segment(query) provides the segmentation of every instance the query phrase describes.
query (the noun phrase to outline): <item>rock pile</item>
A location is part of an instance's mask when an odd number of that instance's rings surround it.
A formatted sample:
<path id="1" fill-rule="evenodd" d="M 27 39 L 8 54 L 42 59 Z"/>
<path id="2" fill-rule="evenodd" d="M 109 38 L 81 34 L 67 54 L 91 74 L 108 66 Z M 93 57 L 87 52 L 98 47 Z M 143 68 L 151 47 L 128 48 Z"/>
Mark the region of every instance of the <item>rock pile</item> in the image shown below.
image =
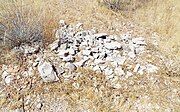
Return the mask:
<path id="1" fill-rule="evenodd" d="M 136 63 L 135 67 L 133 68 L 134 61 L 142 54 L 146 52 L 146 48 L 147 44 L 144 38 L 142 37 L 135 37 L 137 38 L 132 37 L 130 33 L 127 33 L 120 36 L 114 35 L 109 35 L 105 33 L 98 33 L 94 30 L 82 30 L 82 28 L 82 24 L 78 24 L 74 26 L 67 25 L 62 19 L 60 23 L 61 27 L 61 28 L 56 31 L 56 36 L 57 40 L 53 42 L 53 43 L 49 45 L 50 50 L 56 54 L 62 62 L 61 64 L 63 69 L 69 69 L 70 71 L 74 71 L 78 67 L 86 67 L 91 69 L 97 72 L 103 73 L 108 77 L 106 78 L 110 80 L 116 77 L 121 78 L 127 78 L 135 74 L 142 74 L 145 72 L 157 72 L 158 68 L 157 67 L 153 65 L 148 63 L 145 65 L 141 65 L 140 63 Z M 133 62 L 132 63 L 132 65 L 127 65 L 130 67 L 124 68 L 125 63 L 129 61 Z M 81 29 L 79 32 L 77 29 Z"/>
<path id="2" fill-rule="evenodd" d="M 23 54 L 36 54 L 36 60 L 31 60 L 29 65 L 32 70 L 26 71 L 22 74 L 32 74 L 36 67 L 39 72 L 40 76 L 44 82 L 50 82 L 59 81 L 61 76 L 66 79 L 71 78 L 77 74 L 75 71 L 80 67 L 87 68 L 99 73 L 105 74 L 107 80 L 114 80 L 125 79 L 132 76 L 136 74 L 150 73 L 158 71 L 158 67 L 150 63 L 142 61 L 140 58 L 147 52 L 146 48 L 147 44 L 144 37 L 133 37 L 130 33 L 126 33 L 119 36 L 115 35 L 109 35 L 105 33 L 97 33 L 97 31 L 93 29 L 89 30 L 84 30 L 82 22 L 74 26 L 68 25 L 62 20 L 59 23 L 61 27 L 57 30 L 55 35 L 57 39 L 53 43 L 49 45 L 49 49 L 44 50 L 35 44 L 35 46 L 22 45 L 19 49 L 25 53 Z M 2 77 L 7 84 L 11 83 L 12 78 L 4 69 Z M 50 63 L 49 58 L 51 61 Z"/>

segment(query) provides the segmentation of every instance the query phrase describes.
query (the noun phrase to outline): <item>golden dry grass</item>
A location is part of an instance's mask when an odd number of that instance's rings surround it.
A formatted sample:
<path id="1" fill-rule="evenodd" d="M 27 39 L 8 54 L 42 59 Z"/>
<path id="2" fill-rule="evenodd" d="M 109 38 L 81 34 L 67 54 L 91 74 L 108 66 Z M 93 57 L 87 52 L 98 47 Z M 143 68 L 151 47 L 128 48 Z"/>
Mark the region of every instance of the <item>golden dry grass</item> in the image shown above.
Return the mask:
<path id="1" fill-rule="evenodd" d="M 63 19 L 69 23 L 77 23 L 77 21 L 84 23 L 85 28 L 90 28 L 95 27 L 101 32 L 107 32 L 111 34 L 120 34 L 124 32 L 129 30 L 121 26 L 125 22 L 132 21 L 138 24 L 136 28 L 137 31 L 139 25 L 150 29 L 159 33 L 161 37 L 160 46 L 159 50 L 164 54 L 171 59 L 180 57 L 180 48 L 179 17 L 180 6 L 179 0 L 169 1 L 171 0 L 153 0 L 144 7 L 139 8 L 134 12 L 127 12 L 125 15 L 120 12 L 115 12 L 104 7 L 100 6 L 96 0 L 49 0 L 44 2 L 43 0 L 31 1 L 25 1 L 32 4 L 33 8 L 43 7 L 43 13 L 44 29 L 45 39 L 47 43 L 51 43 L 54 37 L 53 30 L 58 27 L 58 20 Z M 96 111 L 108 112 L 109 111 L 119 111 L 119 110 L 124 112 L 129 111 L 136 110 L 134 103 L 139 102 L 145 106 L 148 106 L 149 103 L 154 106 L 158 104 L 161 108 L 160 110 L 155 108 L 151 111 L 165 111 L 166 107 L 174 108 L 175 112 L 180 110 L 178 99 L 179 99 L 179 95 L 178 91 L 180 86 L 179 77 L 172 78 L 166 77 L 166 71 L 159 72 L 158 76 L 151 76 L 147 75 L 143 76 L 135 76 L 127 80 L 118 82 L 122 85 L 122 89 L 114 89 L 106 85 L 104 77 L 102 74 L 97 74 L 89 70 L 81 69 L 78 71 L 85 75 L 84 76 L 75 80 L 69 82 L 65 82 L 49 84 L 37 84 L 36 88 L 29 92 L 29 94 L 36 94 L 46 95 L 43 92 L 45 87 L 48 87 L 50 90 L 47 97 L 53 97 L 50 95 L 55 94 L 58 96 L 66 96 L 66 99 L 69 103 L 69 107 L 73 111 L 77 110 L 81 107 L 87 110 Z M 92 77 L 96 80 L 99 85 L 100 91 L 97 93 L 93 86 L 95 82 L 91 81 Z M 2 60 L 10 61 L 11 55 L 7 55 L 0 58 Z M 80 88 L 78 89 L 74 88 L 73 83 L 80 83 Z M 150 99 L 146 99 L 146 95 L 150 97 Z M 150 79 L 153 78 L 158 82 L 153 82 L 155 81 Z M 173 101 L 168 100 L 170 96 Z M 176 66 L 180 66 L 178 62 Z M 5 101 L 1 99 L 2 102 L 5 103 Z M 148 33 L 142 31 L 141 33 Z M 3 2 L 1 5 L 5 5 Z M 173 7 L 177 7 L 174 9 Z"/>

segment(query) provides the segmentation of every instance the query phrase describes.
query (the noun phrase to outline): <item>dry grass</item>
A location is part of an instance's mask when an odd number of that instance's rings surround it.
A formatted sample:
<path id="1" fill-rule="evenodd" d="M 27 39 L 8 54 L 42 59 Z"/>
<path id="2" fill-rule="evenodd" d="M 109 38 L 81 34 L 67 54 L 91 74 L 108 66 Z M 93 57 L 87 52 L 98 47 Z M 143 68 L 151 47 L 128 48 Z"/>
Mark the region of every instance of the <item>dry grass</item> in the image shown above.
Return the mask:
<path id="1" fill-rule="evenodd" d="M 131 19 L 146 27 L 148 27 L 152 29 L 153 31 L 158 32 L 161 36 L 160 47 L 161 51 L 166 52 L 164 53 L 170 57 L 175 57 L 180 59 L 180 45 L 180 41 L 179 34 L 180 36 L 179 27 L 180 27 L 179 20 L 180 19 L 179 12 L 180 8 L 179 1 L 177 0 L 171 1 L 173 0 L 165 0 L 167 1 L 161 0 L 152 0 L 147 6 L 137 10 L 132 16 L 129 17 L 133 18 Z"/>
<path id="2" fill-rule="evenodd" d="M 1 10 L 0 14 L 1 19 L 1 23 L 4 27 L 4 32 L 3 39 L 4 37 L 3 43 L 4 45 L 12 47 L 16 46 L 20 46 L 23 43 L 28 43 L 30 44 L 36 41 L 41 41 L 43 36 L 42 34 L 43 28 L 42 24 L 43 22 L 41 21 L 42 15 L 40 10 L 42 9 L 40 8 L 33 8 L 31 2 L 15 1 L 4 1 L 0 3 L 4 5 L 2 5 L 0 6 Z"/>
<path id="3" fill-rule="evenodd" d="M 142 25 L 140 26 L 147 27 L 152 30 L 158 32 L 161 36 L 161 42 L 159 50 L 170 59 L 179 58 L 180 56 L 180 43 L 179 24 L 177 24 L 179 19 L 179 0 L 172 1 L 168 0 L 153 0 L 146 5 L 139 8 L 133 11 L 129 11 L 125 13 L 117 12 L 110 10 L 105 7 L 100 6 L 96 0 L 86 0 L 86 4 L 84 0 L 50 0 L 46 1 L 42 0 L 27 0 L 26 2 L 31 4 L 36 13 L 43 12 L 42 18 L 43 22 L 43 31 L 45 43 L 44 44 L 46 45 L 52 41 L 54 37 L 53 30 L 58 27 L 58 20 L 63 19 L 70 23 L 75 23 L 78 21 L 84 23 L 85 28 L 90 28 L 95 27 L 101 32 L 107 32 L 111 34 L 120 34 L 129 30 L 127 29 L 128 25 L 124 27 L 124 23 L 128 23 L 130 20 L 138 24 L 138 25 L 134 27 L 141 35 L 152 36 L 137 26 Z M 160 72 L 157 76 L 151 76 L 147 75 L 141 76 L 135 76 L 124 81 L 118 82 L 122 85 L 122 89 L 114 89 L 109 86 L 102 74 L 97 74 L 91 71 L 87 70 L 79 70 L 84 76 L 77 79 L 69 82 L 65 82 L 49 84 L 37 84 L 37 87 L 33 89 L 27 93 L 36 95 L 38 94 L 45 95 L 44 88 L 49 88 L 48 97 L 53 97 L 50 95 L 55 94 L 61 96 L 65 95 L 66 99 L 69 103 L 69 108 L 73 111 L 77 110 L 81 111 L 82 107 L 86 110 L 107 112 L 105 111 L 129 111 L 136 110 L 135 103 L 138 102 L 148 108 L 150 102 L 154 109 L 149 111 L 165 111 L 166 107 L 174 108 L 174 110 L 178 112 L 180 108 L 178 100 L 179 99 L 179 95 L 178 91 L 180 86 L 179 77 L 166 78 L 167 74 L 171 75 L 175 71 L 175 74 L 179 74 L 173 68 L 173 72 L 167 70 L 171 67 L 172 68 L 180 66 L 178 59 L 176 60 L 177 64 L 171 66 L 165 71 Z M 8 63 L 8 61 L 13 60 L 11 55 L 4 55 L 3 56 L 1 52 L 0 63 Z M 93 87 L 96 81 L 100 90 L 97 93 L 94 87 Z M 73 83 L 80 83 L 80 88 L 78 89 L 74 88 Z M 155 108 L 157 104 L 161 107 L 161 109 Z M 9 53 L 7 49 L 5 49 L 5 54 Z M 177 8 L 173 9 L 174 4 Z M 40 8 L 44 10 L 35 10 Z M 149 99 L 145 98 L 149 95 Z M 5 3 L 0 4 L 5 6 Z M 95 80 L 91 81 L 93 77 Z M 170 98 L 172 101 L 169 100 L 169 96 Z M 3 2 L 5 1 L 1 0 Z"/>
<path id="4" fill-rule="evenodd" d="M 93 72 L 93 71 L 86 69 L 79 68 L 77 72 L 83 74 L 75 79 L 73 79 L 68 81 L 61 79 L 61 82 L 55 83 L 39 83 L 39 79 L 37 77 L 33 87 L 33 88 L 29 89 L 25 89 L 22 91 L 18 91 L 12 87 L 7 87 L 5 88 L 9 94 L 9 97 L 13 99 L 11 102 L 10 99 L 5 101 L 2 99 L 0 99 L 0 103 L 2 103 L 12 109 L 15 109 L 22 106 L 23 101 L 17 100 L 30 95 L 34 101 L 38 99 L 38 96 L 42 96 L 40 97 L 43 98 L 44 106 L 47 104 L 52 105 L 51 103 L 57 99 L 57 98 L 61 98 L 67 102 L 68 102 L 68 107 L 66 111 L 69 112 L 76 112 L 83 111 L 87 110 L 91 112 L 114 112 L 121 111 L 125 112 L 134 111 L 150 111 L 155 112 L 159 111 L 162 112 L 171 109 L 176 112 L 180 109 L 179 102 L 179 92 L 180 81 L 179 79 L 175 79 L 163 77 L 159 75 L 155 76 L 155 75 L 144 74 L 143 76 L 135 76 L 131 77 L 126 80 L 122 80 L 118 82 L 121 86 L 119 89 L 117 89 L 110 87 L 109 82 L 105 79 L 105 75 Z M 33 80 L 29 78 L 24 81 L 26 82 Z M 32 106 L 33 105 L 27 105 L 26 110 Z M 80 85 L 78 87 L 74 86 L 75 83 Z M 43 107 L 48 109 L 44 111 L 50 111 L 48 107 Z M 30 83 L 26 83 L 29 87 Z"/>

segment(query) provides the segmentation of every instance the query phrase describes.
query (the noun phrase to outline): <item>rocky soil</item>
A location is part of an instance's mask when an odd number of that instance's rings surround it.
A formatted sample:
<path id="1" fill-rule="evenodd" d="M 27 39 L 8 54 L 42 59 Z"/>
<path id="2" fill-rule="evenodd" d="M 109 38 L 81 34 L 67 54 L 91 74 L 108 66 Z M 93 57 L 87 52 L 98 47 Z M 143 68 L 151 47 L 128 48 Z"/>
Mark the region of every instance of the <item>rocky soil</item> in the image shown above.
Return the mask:
<path id="1" fill-rule="evenodd" d="M 2 65 L 1 69 L 0 100 L 1 111 L 5 112 L 9 111 L 22 112 L 26 111 L 29 112 L 33 111 L 36 112 L 40 111 L 48 112 L 53 111 L 51 112 L 84 111 L 92 112 L 95 111 L 140 111 L 144 112 L 149 111 L 168 111 L 166 112 L 177 111 L 180 109 L 180 89 L 179 80 L 172 80 L 171 78 L 163 77 L 166 65 L 167 65 L 171 62 L 156 49 L 158 46 L 158 36 L 154 33 L 152 37 L 146 37 L 135 35 L 133 31 L 125 32 L 120 35 L 111 35 L 104 33 L 99 33 L 95 28 L 87 30 L 83 28 L 83 24 L 79 23 L 75 25 L 69 25 L 63 19 L 59 23 L 59 29 L 56 30 L 55 36 L 56 40 L 48 46 L 43 47 L 38 43 L 31 45 L 24 44 L 18 47 L 14 48 L 11 52 L 19 53 L 23 54 L 22 64 L 16 64 Z"/>

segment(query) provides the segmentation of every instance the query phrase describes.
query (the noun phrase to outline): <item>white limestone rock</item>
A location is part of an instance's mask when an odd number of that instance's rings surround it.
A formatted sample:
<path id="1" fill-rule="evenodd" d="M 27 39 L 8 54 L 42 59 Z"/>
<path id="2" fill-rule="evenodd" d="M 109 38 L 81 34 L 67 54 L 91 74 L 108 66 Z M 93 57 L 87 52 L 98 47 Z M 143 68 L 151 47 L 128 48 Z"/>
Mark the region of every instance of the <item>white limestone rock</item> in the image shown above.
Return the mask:
<path id="1" fill-rule="evenodd" d="M 68 62 L 68 63 L 65 64 L 65 68 L 66 68 L 71 72 L 75 71 L 77 68 L 73 63 Z"/>
<path id="2" fill-rule="evenodd" d="M 56 49 L 60 46 L 60 42 L 61 41 L 58 40 L 54 41 L 51 45 L 50 43 L 49 47 L 51 51 L 56 50 L 58 50 Z"/>
<path id="3" fill-rule="evenodd" d="M 136 73 L 138 72 L 140 68 L 140 64 L 136 64 L 135 68 L 134 68 L 133 72 L 137 72 Z"/>
<path id="4" fill-rule="evenodd" d="M 111 68 L 107 67 L 104 72 L 106 75 L 112 75 L 113 74 L 113 70 Z"/>
<path id="5" fill-rule="evenodd" d="M 22 44 L 20 47 L 20 50 L 24 52 L 24 54 L 33 54 L 39 51 L 40 49 L 39 45 L 30 46 L 26 44 Z"/>
<path id="6" fill-rule="evenodd" d="M 83 55 L 88 56 L 91 54 L 91 50 L 83 50 L 82 53 Z"/>
<path id="7" fill-rule="evenodd" d="M 109 36 L 105 33 L 96 33 L 98 34 L 94 34 L 95 38 L 100 39 L 98 38 L 106 39 L 107 36 Z"/>
<path id="8" fill-rule="evenodd" d="M 156 67 L 156 66 L 151 64 L 147 64 L 146 67 L 147 74 L 148 73 L 157 73 L 158 71 L 158 67 Z"/>
<path id="9" fill-rule="evenodd" d="M 130 78 L 128 77 L 134 76 L 132 75 L 134 74 L 129 71 L 128 70 L 125 76 L 125 78 Z"/>
<path id="10" fill-rule="evenodd" d="M 118 76 L 124 76 L 125 74 L 124 69 L 123 71 L 121 67 L 119 67 L 114 69 L 114 73 Z"/>
<path id="11" fill-rule="evenodd" d="M 132 41 L 134 44 L 141 45 L 147 45 L 143 37 L 138 37 L 140 38 L 133 38 Z"/>
<path id="12" fill-rule="evenodd" d="M 75 58 L 71 55 L 66 56 L 68 57 L 63 57 L 63 60 L 61 61 L 68 62 L 74 62 Z"/>
<path id="13" fill-rule="evenodd" d="M 107 49 L 112 50 L 114 50 L 122 47 L 121 43 L 117 42 L 112 42 L 110 43 L 105 43 L 104 45 Z"/>
<path id="14" fill-rule="evenodd" d="M 11 84 L 13 80 L 13 76 L 9 75 L 4 78 L 4 82 L 8 85 L 10 85 Z"/>
<path id="15" fill-rule="evenodd" d="M 111 59 L 116 62 L 120 65 L 123 65 L 125 62 L 127 58 L 123 56 L 124 57 L 115 57 Z"/>
<path id="16" fill-rule="evenodd" d="M 132 51 L 128 53 L 128 56 L 133 59 L 134 58 L 136 57 L 136 53 L 135 55 L 134 51 Z"/>
<path id="17" fill-rule="evenodd" d="M 41 62 L 38 66 L 38 70 L 40 74 L 40 75 L 44 82 L 50 82 L 59 81 L 59 77 L 58 79 L 56 72 L 54 70 L 52 65 L 48 62 Z"/>
<path id="18" fill-rule="evenodd" d="M 59 23 L 60 27 L 64 27 L 66 24 L 64 20 L 60 20 Z"/>
<path id="19" fill-rule="evenodd" d="M 101 68 L 97 65 L 93 67 L 93 70 L 97 72 L 101 72 Z"/>
<path id="20" fill-rule="evenodd" d="M 100 59 L 95 59 L 94 62 L 96 65 L 100 64 L 104 64 L 106 62 L 104 60 Z"/>
<path id="21" fill-rule="evenodd" d="M 91 58 L 85 58 L 81 60 L 78 62 L 73 63 L 78 67 L 82 67 L 85 66 L 86 62 Z"/>

